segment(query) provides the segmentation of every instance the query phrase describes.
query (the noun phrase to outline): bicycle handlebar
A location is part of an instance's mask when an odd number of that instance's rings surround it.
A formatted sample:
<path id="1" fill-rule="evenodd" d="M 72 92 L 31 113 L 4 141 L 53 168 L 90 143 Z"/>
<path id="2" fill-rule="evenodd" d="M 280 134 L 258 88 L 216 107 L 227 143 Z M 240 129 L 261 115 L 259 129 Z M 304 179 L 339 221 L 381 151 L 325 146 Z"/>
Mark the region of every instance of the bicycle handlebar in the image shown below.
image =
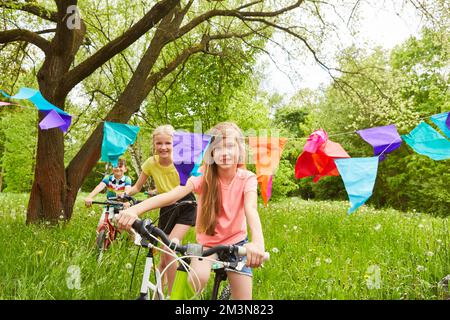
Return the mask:
<path id="1" fill-rule="evenodd" d="M 140 235 L 147 240 L 154 240 L 152 237 L 158 236 L 167 247 L 181 254 L 185 254 L 202 257 L 206 257 L 216 253 L 227 253 L 231 254 L 233 253 L 238 256 L 244 256 L 248 253 L 246 247 L 234 245 L 220 245 L 204 250 L 202 245 L 198 244 L 189 244 L 182 246 L 170 240 L 165 232 L 153 225 L 151 219 L 142 220 L 138 219 L 132 224 L 132 228 Z M 270 252 L 265 252 L 263 259 L 264 262 L 270 259 Z"/>
<path id="2" fill-rule="evenodd" d="M 107 200 L 103 202 L 99 201 L 93 201 L 92 204 L 97 204 L 102 205 L 111 206 L 117 209 L 124 209 L 124 202 L 116 201 L 114 200 L 120 199 L 124 199 L 130 202 L 131 202 L 132 205 L 135 205 L 142 201 L 137 200 L 133 197 L 125 194 L 122 198 L 116 197 L 111 197 L 107 199 Z"/>

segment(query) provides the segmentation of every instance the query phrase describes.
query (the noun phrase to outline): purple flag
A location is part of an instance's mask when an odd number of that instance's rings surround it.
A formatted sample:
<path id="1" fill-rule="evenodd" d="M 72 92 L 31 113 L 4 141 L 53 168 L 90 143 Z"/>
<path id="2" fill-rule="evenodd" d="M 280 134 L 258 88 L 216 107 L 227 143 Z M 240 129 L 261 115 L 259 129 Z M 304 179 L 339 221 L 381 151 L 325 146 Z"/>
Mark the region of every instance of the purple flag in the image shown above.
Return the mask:
<path id="1" fill-rule="evenodd" d="M 181 185 L 185 185 L 190 175 L 198 175 L 193 170 L 198 167 L 203 157 L 203 153 L 209 144 L 211 136 L 198 133 L 180 132 L 175 132 L 173 136 L 173 162 L 179 174 Z"/>
<path id="2" fill-rule="evenodd" d="M 379 159 L 381 161 L 385 159 L 385 154 L 391 152 L 400 147 L 402 140 L 398 133 L 395 125 L 387 125 L 389 126 L 384 126 L 365 129 L 357 131 L 357 132 L 361 137 L 363 139 L 374 147 L 374 156 L 380 155 Z"/>
<path id="3" fill-rule="evenodd" d="M 44 130 L 45 130 L 53 128 L 58 128 L 65 125 L 66 123 L 61 117 L 55 110 L 52 110 L 47 113 L 46 114 L 45 118 L 39 123 L 39 127 Z"/>

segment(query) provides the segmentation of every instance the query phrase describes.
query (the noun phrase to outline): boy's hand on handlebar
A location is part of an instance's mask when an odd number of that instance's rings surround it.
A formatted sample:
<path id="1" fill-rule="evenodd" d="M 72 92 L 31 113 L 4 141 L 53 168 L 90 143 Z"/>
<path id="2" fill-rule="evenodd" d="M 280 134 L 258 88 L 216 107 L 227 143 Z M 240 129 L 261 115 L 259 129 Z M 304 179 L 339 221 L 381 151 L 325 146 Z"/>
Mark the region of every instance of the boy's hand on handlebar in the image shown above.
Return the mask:
<path id="1" fill-rule="evenodd" d="M 123 229 L 130 230 L 133 223 L 137 218 L 138 220 L 138 215 L 130 208 L 131 209 L 124 210 L 119 212 L 119 214 L 117 218 L 119 229 Z"/>
<path id="2" fill-rule="evenodd" d="M 247 266 L 252 268 L 259 267 L 263 263 L 265 252 L 264 253 L 264 248 L 260 248 L 259 246 L 254 243 L 251 242 L 244 245 L 247 251 L 247 260 L 246 264 Z"/>
<path id="3" fill-rule="evenodd" d="M 93 200 L 92 198 L 88 197 L 86 198 L 85 199 L 85 206 L 87 207 L 91 207 Z"/>

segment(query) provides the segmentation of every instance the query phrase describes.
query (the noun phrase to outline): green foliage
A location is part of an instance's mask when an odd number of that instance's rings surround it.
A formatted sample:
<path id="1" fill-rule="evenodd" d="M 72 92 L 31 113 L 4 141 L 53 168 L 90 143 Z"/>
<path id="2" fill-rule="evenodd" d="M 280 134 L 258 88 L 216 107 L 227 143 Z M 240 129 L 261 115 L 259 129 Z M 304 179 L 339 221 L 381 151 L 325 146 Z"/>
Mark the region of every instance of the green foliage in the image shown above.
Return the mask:
<path id="1" fill-rule="evenodd" d="M 298 189 L 298 185 L 295 182 L 294 172 L 294 168 L 292 164 L 287 160 L 281 160 L 278 168 L 275 175 L 273 176 L 272 195 L 272 199 L 283 198 L 294 193 Z"/>
<path id="2" fill-rule="evenodd" d="M 36 145 L 37 141 L 36 136 L 36 124 L 37 112 L 30 108 L 23 109 L 19 107 L 14 107 L 14 111 L 7 114 L 0 119 L 0 135 L 4 138 L 3 143 L 4 151 L 1 160 L 1 166 L 4 171 L 3 181 L 6 192 L 27 192 L 31 190 L 32 182 L 34 174 L 34 162 Z"/>

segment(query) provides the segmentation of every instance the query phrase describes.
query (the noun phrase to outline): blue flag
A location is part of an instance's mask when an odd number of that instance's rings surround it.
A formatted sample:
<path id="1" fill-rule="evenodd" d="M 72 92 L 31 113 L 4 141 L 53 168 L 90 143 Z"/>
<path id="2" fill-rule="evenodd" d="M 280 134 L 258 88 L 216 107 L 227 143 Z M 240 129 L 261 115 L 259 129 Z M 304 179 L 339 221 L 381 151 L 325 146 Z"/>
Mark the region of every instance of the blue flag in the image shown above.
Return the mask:
<path id="1" fill-rule="evenodd" d="M 443 113 L 437 114 L 432 116 L 431 119 L 440 129 L 449 139 L 450 137 L 450 129 L 448 126 L 447 122 L 449 121 L 450 117 L 450 112 L 445 112 Z"/>
<path id="2" fill-rule="evenodd" d="M 40 91 L 30 88 L 22 87 L 16 95 L 12 96 L 9 95 L 2 90 L 0 92 L 5 96 L 11 99 L 26 99 L 32 102 L 36 107 L 40 111 L 44 113 L 47 117 L 51 111 L 54 111 L 51 116 L 56 112 L 60 116 L 61 120 L 59 125 L 57 126 L 61 131 L 66 132 L 70 126 L 72 120 L 72 116 L 59 108 L 52 104 L 43 97 Z M 46 126 L 46 122 L 40 124 L 41 128 Z"/>
<path id="3" fill-rule="evenodd" d="M 371 157 L 367 158 L 356 158 L 334 159 L 334 161 L 342 178 L 352 207 L 348 211 L 349 215 L 366 202 L 372 196 L 374 185 L 376 180 L 379 160 L 379 157 Z"/>
<path id="4" fill-rule="evenodd" d="M 407 135 L 402 135 L 403 140 L 416 152 L 423 155 L 427 156 L 434 160 L 441 160 L 450 159 L 450 141 L 448 140 L 433 128 L 425 122 L 421 122 L 420 124 Z"/>
<path id="5" fill-rule="evenodd" d="M 126 152 L 128 146 L 134 143 L 140 128 L 136 126 L 133 126 L 120 123 L 108 122 L 104 122 L 104 134 L 103 138 L 101 156 L 101 160 L 107 162 L 111 162 L 115 168 L 118 164 L 118 160 L 121 155 Z"/>

